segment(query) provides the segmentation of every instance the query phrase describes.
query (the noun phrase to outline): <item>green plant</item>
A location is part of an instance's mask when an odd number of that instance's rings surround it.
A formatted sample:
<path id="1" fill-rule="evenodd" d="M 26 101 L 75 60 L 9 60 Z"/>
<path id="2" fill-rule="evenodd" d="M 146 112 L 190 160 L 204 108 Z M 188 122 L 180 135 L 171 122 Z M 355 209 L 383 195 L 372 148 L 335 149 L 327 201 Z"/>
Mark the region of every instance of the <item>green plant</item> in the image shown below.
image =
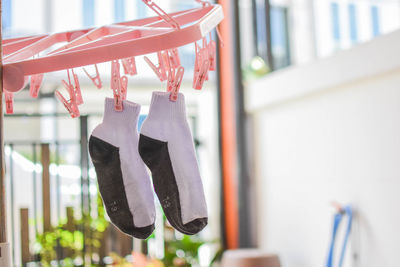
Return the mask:
<path id="1" fill-rule="evenodd" d="M 256 79 L 260 77 L 262 77 L 269 73 L 270 73 L 270 69 L 262 58 L 258 56 L 252 58 L 248 64 L 242 69 L 242 74 L 245 81 L 248 81 Z"/>
<path id="2" fill-rule="evenodd" d="M 174 240 L 170 240 L 165 242 L 165 256 L 163 260 L 165 267 L 173 267 L 177 266 L 182 267 L 189 267 L 195 264 L 198 264 L 198 250 L 205 242 L 200 240 L 198 237 L 184 235 L 182 239 Z"/>
<path id="3" fill-rule="evenodd" d="M 38 252 L 43 267 L 47 267 L 51 266 L 51 262 L 57 258 L 57 252 L 60 248 L 63 250 L 68 252 L 67 257 L 63 259 L 63 266 L 68 267 L 74 266 L 74 259 L 79 257 L 84 258 L 83 251 L 84 245 L 94 249 L 100 248 L 104 233 L 108 226 L 108 222 L 104 218 L 105 213 L 101 198 L 99 195 L 97 198 L 97 211 L 98 215 L 97 218 L 93 218 L 85 214 L 80 220 L 74 219 L 72 224 L 74 229 L 67 229 L 69 228 L 66 222 L 62 222 L 51 230 L 38 235 L 36 239 Z M 80 226 L 76 230 L 75 226 Z"/>

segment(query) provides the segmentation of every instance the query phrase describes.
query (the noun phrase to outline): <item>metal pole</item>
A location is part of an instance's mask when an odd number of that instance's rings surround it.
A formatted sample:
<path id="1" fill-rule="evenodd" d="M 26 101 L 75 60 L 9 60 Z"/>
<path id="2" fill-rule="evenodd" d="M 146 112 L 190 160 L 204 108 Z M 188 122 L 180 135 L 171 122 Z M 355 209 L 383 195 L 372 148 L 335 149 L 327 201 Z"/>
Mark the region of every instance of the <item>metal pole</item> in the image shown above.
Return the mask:
<path id="1" fill-rule="evenodd" d="M 252 186 L 248 171 L 248 166 L 246 130 L 246 114 L 244 106 L 244 92 L 241 69 L 241 57 L 240 34 L 240 21 L 238 1 L 233 1 L 233 14 L 234 40 L 233 45 L 235 61 L 234 67 L 235 86 L 236 124 L 237 160 L 238 175 L 239 223 L 239 247 L 244 248 L 249 248 L 254 246 L 251 233 L 252 216 L 251 212 L 250 199 Z"/>
<path id="2" fill-rule="evenodd" d="M 226 211 L 225 192 L 224 187 L 222 181 L 220 188 L 220 207 L 221 211 L 220 224 L 221 239 L 222 247 L 225 251 L 228 247 L 227 235 L 226 226 L 226 215 L 225 217 Z M 222 120 L 221 116 L 217 116 L 218 118 L 218 142 L 219 146 L 218 151 L 219 149 L 219 163 L 221 167 L 220 170 L 220 180 L 223 181 L 224 173 L 222 166 L 223 166 L 223 148 L 222 141 L 223 143 L 222 129 L 221 131 L 222 125 Z M 221 102 L 222 104 L 221 89 L 221 74 L 222 74 L 220 66 L 221 64 L 221 60 L 219 56 L 217 58 L 217 71 L 216 80 L 218 88 L 217 92 L 218 114 L 222 114 L 222 109 Z M 217 39 L 217 50 L 218 56 L 220 53 L 220 41 L 221 40 Z"/>
<path id="3" fill-rule="evenodd" d="M 89 216 L 90 212 L 90 206 L 89 204 L 90 200 L 89 189 L 89 175 L 88 170 L 89 172 L 88 143 L 88 116 L 80 116 L 80 130 L 81 136 L 80 134 L 81 142 L 80 141 L 81 149 L 81 183 L 82 189 L 81 194 L 82 208 L 82 212 Z"/>
<path id="4" fill-rule="evenodd" d="M 37 194 L 37 176 L 36 172 L 37 156 L 36 145 L 34 142 L 32 145 L 32 153 L 33 157 L 34 169 L 32 173 L 33 177 L 33 203 L 34 217 L 35 237 L 38 233 L 38 213 Z"/>
<path id="5" fill-rule="evenodd" d="M 15 181 L 14 172 L 14 163 L 13 158 L 14 150 L 14 146 L 15 145 L 11 144 L 9 146 L 10 150 L 9 161 L 9 170 L 8 170 L 10 181 L 10 192 L 11 204 L 10 208 L 11 216 L 11 241 L 14 246 L 15 242 L 15 192 L 14 185 Z M 13 248 L 12 253 L 12 259 L 15 260 L 15 251 Z"/>
<path id="6" fill-rule="evenodd" d="M 258 46 L 258 34 L 257 17 L 257 2 L 256 0 L 252 0 L 251 5 L 252 3 L 252 16 L 253 36 L 254 40 L 253 45 L 254 53 L 255 55 L 259 55 Z"/>
<path id="7" fill-rule="evenodd" d="M 273 71 L 275 68 L 273 60 L 272 48 L 271 31 L 271 7 L 270 2 L 269 0 L 265 0 L 265 10 L 266 30 L 266 46 L 267 50 L 266 57 L 267 63 L 271 71 Z"/>
<path id="8" fill-rule="evenodd" d="M 60 160 L 59 149 L 58 135 L 56 135 L 55 148 L 55 163 L 57 167 L 56 178 L 56 196 L 57 214 L 57 220 L 58 222 L 61 218 L 61 187 L 59 171 Z"/>
<path id="9" fill-rule="evenodd" d="M 80 136 L 81 140 L 80 144 L 81 158 L 81 204 L 82 218 L 87 218 L 87 216 L 90 216 L 91 209 L 90 208 L 90 194 L 89 189 L 90 185 L 89 176 L 89 164 L 88 141 L 88 116 L 87 115 L 83 116 L 80 116 Z M 85 256 L 90 252 L 90 246 L 84 241 L 83 255 L 85 266 L 90 266 L 91 262 L 91 257 L 90 259 Z M 84 222 L 83 228 L 84 240 L 91 237 L 90 229 L 88 229 Z"/>

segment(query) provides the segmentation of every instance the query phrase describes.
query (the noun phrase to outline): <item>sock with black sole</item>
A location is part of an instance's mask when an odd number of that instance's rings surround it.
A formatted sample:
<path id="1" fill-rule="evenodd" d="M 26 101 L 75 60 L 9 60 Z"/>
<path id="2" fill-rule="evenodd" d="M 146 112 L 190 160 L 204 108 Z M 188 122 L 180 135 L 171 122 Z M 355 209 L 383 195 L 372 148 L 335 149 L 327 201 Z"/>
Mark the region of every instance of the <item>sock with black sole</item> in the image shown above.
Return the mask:
<path id="1" fill-rule="evenodd" d="M 112 223 L 116 225 L 121 231 L 136 238 L 145 239 L 154 231 L 155 214 L 154 195 L 151 186 L 151 182 L 145 166 L 138 153 L 138 142 L 139 138 L 137 128 L 138 117 L 140 112 L 140 105 L 127 101 L 123 101 L 123 112 L 114 111 L 114 100 L 111 98 L 106 98 L 103 122 L 94 129 L 89 141 L 89 150 L 93 164 L 96 170 L 100 193 L 102 197 L 107 213 Z"/>
<path id="2" fill-rule="evenodd" d="M 151 104 L 148 116 L 143 123 L 140 134 L 139 145 L 139 152 L 143 160 L 152 172 L 152 176 L 154 188 L 166 216 L 170 224 L 179 231 L 185 234 L 192 235 L 197 233 L 203 229 L 208 223 L 207 207 L 202 183 L 196 158 L 193 140 L 186 117 L 186 113 L 184 95 L 180 93 L 176 102 L 169 101 L 169 92 L 153 92 Z"/>

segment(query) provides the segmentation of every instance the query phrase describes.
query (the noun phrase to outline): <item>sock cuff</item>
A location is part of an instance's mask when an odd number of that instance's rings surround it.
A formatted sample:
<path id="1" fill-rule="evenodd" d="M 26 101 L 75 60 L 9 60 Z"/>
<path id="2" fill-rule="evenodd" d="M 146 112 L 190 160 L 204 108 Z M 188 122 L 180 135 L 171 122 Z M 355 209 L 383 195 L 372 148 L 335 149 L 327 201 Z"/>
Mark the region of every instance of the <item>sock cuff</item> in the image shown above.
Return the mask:
<path id="1" fill-rule="evenodd" d="M 114 99 L 112 98 L 106 98 L 105 101 L 105 106 L 104 111 L 103 122 L 114 125 L 119 124 L 133 125 L 136 126 L 136 124 L 140 111 L 141 106 L 138 104 L 125 100 L 123 102 L 123 111 L 115 111 L 114 106 Z"/>
<path id="2" fill-rule="evenodd" d="M 149 111 L 148 118 L 157 119 L 164 119 L 169 121 L 172 120 L 182 120 L 182 119 L 186 120 L 186 114 L 185 99 L 183 94 L 179 92 L 179 94 L 176 102 L 169 100 L 170 92 L 153 92 Z"/>

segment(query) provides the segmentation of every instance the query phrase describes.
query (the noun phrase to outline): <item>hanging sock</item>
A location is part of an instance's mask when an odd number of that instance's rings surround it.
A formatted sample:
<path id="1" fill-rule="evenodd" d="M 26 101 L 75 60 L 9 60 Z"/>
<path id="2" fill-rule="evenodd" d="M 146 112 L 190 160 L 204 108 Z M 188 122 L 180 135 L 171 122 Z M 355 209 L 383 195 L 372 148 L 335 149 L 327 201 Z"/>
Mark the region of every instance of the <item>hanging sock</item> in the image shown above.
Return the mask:
<path id="1" fill-rule="evenodd" d="M 193 140 L 186 117 L 185 103 L 183 94 L 179 93 L 178 97 L 176 102 L 170 101 L 170 92 L 153 92 L 149 113 L 141 128 L 139 143 L 139 152 L 143 160 L 152 172 L 152 176 L 154 188 L 166 216 L 170 224 L 179 231 L 185 234 L 192 235 L 197 233 L 203 229 L 208 223 L 208 219 L 207 210 L 203 187 L 195 154 Z"/>
<path id="2" fill-rule="evenodd" d="M 120 112 L 114 111 L 114 100 L 111 98 L 106 98 L 103 122 L 94 129 L 89 141 L 89 150 L 97 175 L 99 185 L 99 189 L 108 215 L 113 223 L 123 232 L 137 238 L 146 239 L 154 231 L 155 213 L 154 198 L 150 179 L 143 162 L 138 153 L 138 133 L 137 128 L 138 118 L 140 111 L 140 105 L 127 101 L 123 101 L 124 110 Z"/>

